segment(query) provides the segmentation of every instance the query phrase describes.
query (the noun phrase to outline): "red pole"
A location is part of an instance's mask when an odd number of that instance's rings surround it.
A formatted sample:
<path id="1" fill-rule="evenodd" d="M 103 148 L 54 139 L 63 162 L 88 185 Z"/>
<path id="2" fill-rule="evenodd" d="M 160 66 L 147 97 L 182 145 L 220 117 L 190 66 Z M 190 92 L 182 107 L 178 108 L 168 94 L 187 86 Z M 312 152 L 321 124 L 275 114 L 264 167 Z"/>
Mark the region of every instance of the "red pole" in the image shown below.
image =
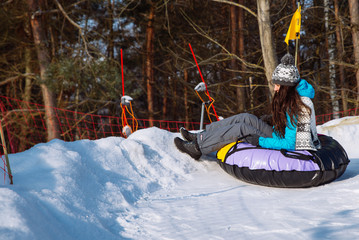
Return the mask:
<path id="1" fill-rule="evenodd" d="M 189 42 L 189 46 L 191 50 L 193 56 L 198 69 L 200 75 L 202 80 L 205 85 L 207 94 L 208 94 L 209 100 L 212 101 L 212 100 L 210 96 L 207 88 L 207 84 L 205 82 L 200 69 L 198 64 L 194 53 L 190 43 Z M 216 117 L 217 121 L 219 121 L 219 118 L 216 112 L 213 104 L 212 103 L 212 107 Z"/>
<path id="2" fill-rule="evenodd" d="M 123 63 L 123 54 L 122 49 L 120 50 L 121 56 L 121 71 L 122 75 L 121 73 L 122 77 L 122 97 L 126 96 L 125 95 L 124 84 L 124 78 Z M 125 112 L 125 107 L 123 104 L 122 106 L 124 125 L 128 125 Z"/>
<path id="3" fill-rule="evenodd" d="M 121 56 L 121 66 L 122 80 L 122 91 L 123 97 L 125 93 L 124 88 L 124 79 L 123 64 L 123 54 L 122 49 L 120 50 Z"/>

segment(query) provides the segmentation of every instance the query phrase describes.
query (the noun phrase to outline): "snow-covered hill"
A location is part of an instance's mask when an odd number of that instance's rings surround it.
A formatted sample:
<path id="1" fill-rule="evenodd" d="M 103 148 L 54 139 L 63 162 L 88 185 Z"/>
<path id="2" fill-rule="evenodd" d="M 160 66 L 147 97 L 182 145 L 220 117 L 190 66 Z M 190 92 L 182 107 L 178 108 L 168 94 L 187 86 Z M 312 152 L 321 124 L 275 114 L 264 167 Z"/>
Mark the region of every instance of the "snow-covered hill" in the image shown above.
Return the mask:
<path id="1" fill-rule="evenodd" d="M 40 240 L 89 239 L 206 239 L 359 239 L 359 117 L 348 117 L 332 121 L 317 128 L 319 132 L 332 136 L 341 143 L 348 152 L 351 162 L 343 176 L 334 182 L 323 186 L 305 189 L 278 189 L 247 184 L 230 176 L 219 167 L 212 156 L 207 156 L 198 162 L 177 151 L 172 139 L 180 134 L 152 128 L 137 131 L 128 138 L 111 137 L 94 141 L 84 140 L 73 142 L 66 142 L 55 140 L 45 144 L 39 144 L 29 150 L 9 156 L 14 177 L 14 185 L 0 185 L 0 239 L 36 239 Z"/>

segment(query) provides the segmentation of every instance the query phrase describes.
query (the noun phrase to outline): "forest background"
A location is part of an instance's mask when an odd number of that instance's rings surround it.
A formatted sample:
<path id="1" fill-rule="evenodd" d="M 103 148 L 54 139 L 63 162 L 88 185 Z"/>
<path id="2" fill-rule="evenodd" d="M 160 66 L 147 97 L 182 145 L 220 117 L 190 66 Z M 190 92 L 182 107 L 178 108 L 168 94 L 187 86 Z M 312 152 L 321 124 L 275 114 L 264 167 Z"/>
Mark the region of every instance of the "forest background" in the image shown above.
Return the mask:
<path id="1" fill-rule="evenodd" d="M 299 5 L 296 0 L 259 0 L 255 1 L 243 0 L 136 0 L 0 0 L 0 95 L 33 103 L 40 103 L 45 106 L 47 139 L 60 138 L 53 115 L 53 107 L 80 112 L 117 116 L 121 113 L 120 100 L 123 94 L 120 50 L 123 52 L 125 94 L 133 98 L 132 106 L 136 117 L 144 119 L 179 120 L 187 122 L 200 120 L 201 102 L 194 90 L 201 79 L 189 46 L 191 44 L 210 94 L 215 100 L 214 105 L 218 115 L 225 117 L 242 112 L 249 112 L 259 116 L 268 112 L 273 88 L 270 77 L 275 67 L 286 52 L 295 53 L 295 41 L 290 41 L 288 47 L 284 40 L 293 14 Z M 333 113 L 358 107 L 359 93 L 359 37 L 358 33 L 359 15 L 358 0 L 301 0 L 300 4 L 302 9 L 301 33 L 298 48 L 298 66 L 301 76 L 315 87 L 316 95 L 314 101 L 317 114 Z M 21 131 L 18 135 L 30 133 Z"/>

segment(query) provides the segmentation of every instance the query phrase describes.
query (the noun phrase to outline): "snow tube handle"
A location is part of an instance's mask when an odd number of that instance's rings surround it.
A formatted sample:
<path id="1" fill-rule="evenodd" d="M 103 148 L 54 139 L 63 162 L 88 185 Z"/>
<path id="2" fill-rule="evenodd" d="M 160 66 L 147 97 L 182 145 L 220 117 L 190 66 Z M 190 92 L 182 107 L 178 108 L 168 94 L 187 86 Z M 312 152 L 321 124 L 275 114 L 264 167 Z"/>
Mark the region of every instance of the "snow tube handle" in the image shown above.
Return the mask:
<path id="1" fill-rule="evenodd" d="M 280 151 L 285 157 L 297 159 L 302 160 L 307 160 L 305 161 L 313 160 L 314 162 L 315 158 L 315 157 L 311 155 L 306 155 L 298 152 L 290 151 L 289 151 L 285 149 L 281 149 Z"/>

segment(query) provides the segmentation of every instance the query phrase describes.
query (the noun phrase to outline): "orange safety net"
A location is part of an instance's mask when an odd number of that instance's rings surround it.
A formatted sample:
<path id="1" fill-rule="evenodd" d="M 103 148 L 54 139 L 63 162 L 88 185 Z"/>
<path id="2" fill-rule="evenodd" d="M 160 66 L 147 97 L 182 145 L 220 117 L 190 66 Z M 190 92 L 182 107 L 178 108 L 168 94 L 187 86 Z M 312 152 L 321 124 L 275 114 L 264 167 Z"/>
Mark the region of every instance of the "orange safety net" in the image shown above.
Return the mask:
<path id="1" fill-rule="evenodd" d="M 106 137 L 113 136 L 125 137 L 122 131 L 125 126 L 130 124 L 135 129 L 143 129 L 153 126 L 173 132 L 178 132 L 181 127 L 188 126 L 190 130 L 199 129 L 200 123 L 196 122 L 172 121 L 140 119 L 135 119 L 132 113 L 129 116 L 124 123 L 123 116 L 114 116 L 98 114 L 92 114 L 80 112 L 57 108 L 53 108 L 61 137 L 65 141 L 72 141 L 84 139 L 88 139 L 93 140 Z M 0 96 L 0 115 L 9 153 L 16 153 L 27 149 L 38 143 L 47 142 L 47 136 L 45 118 L 45 106 L 40 104 L 32 103 L 4 96 Z M 131 106 L 124 106 L 127 110 L 131 113 Z"/>

